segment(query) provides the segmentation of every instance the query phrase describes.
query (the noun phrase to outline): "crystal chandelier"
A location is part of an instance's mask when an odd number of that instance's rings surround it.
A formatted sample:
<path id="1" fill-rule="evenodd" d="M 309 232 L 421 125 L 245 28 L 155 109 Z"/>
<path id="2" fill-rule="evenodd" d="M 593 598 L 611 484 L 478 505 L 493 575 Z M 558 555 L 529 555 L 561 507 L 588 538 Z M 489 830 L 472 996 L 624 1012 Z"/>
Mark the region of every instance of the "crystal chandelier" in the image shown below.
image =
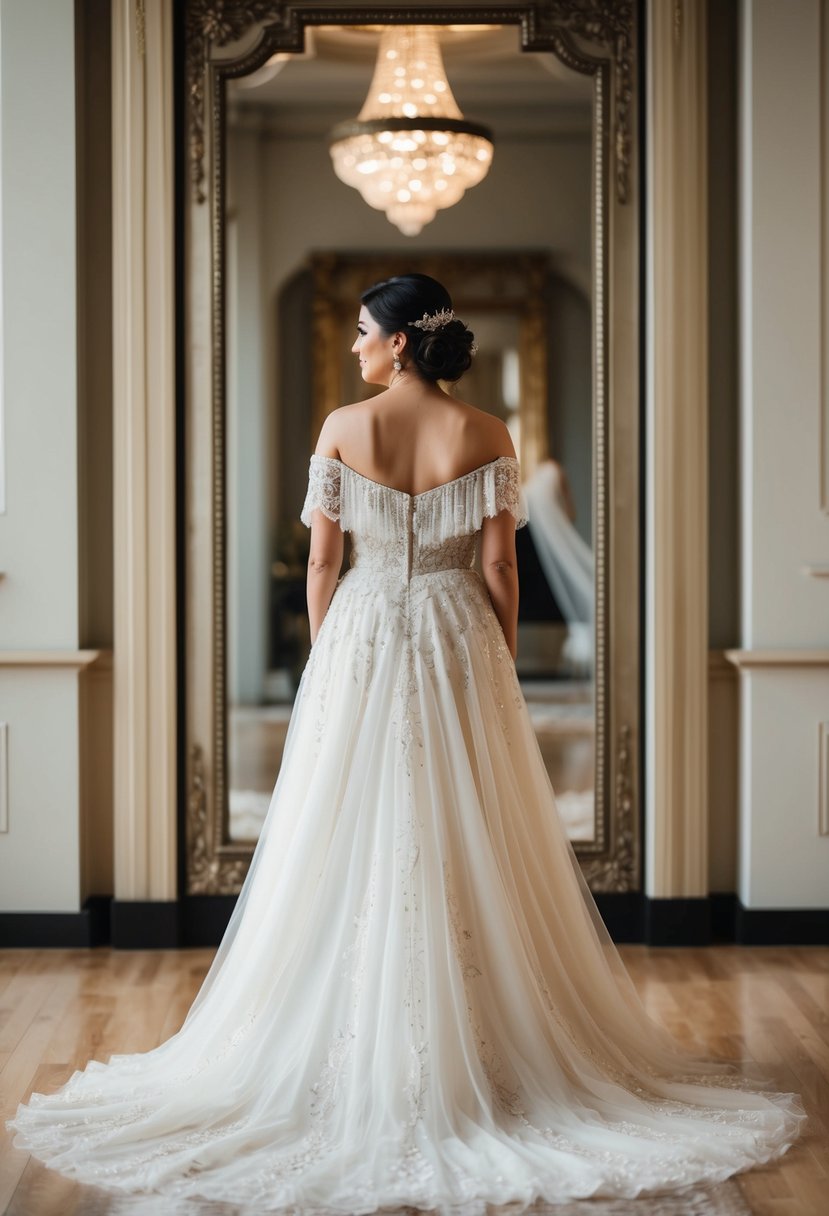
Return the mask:
<path id="1" fill-rule="evenodd" d="M 381 211 L 407 236 L 416 236 L 439 210 L 456 204 L 468 188 L 478 184 L 489 170 L 493 153 L 492 136 L 488 127 L 465 120 L 448 84 L 438 38 L 438 27 L 416 25 L 386 26 L 380 40 L 377 62 L 368 94 L 357 119 L 339 124 L 331 131 L 330 150 L 335 172 L 342 181 L 358 190 L 368 205 Z"/>

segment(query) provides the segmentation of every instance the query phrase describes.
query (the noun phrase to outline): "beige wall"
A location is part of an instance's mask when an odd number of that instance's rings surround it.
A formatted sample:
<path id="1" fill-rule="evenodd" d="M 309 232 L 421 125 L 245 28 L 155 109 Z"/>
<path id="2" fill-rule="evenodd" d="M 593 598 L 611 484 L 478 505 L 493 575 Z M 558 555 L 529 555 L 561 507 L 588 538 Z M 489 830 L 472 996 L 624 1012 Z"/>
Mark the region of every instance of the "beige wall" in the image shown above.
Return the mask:
<path id="1" fill-rule="evenodd" d="M 2 570 L 2 647 L 70 648 L 78 645 L 77 312 L 75 174 L 75 93 L 73 0 L 48 0 L 35 6 L 23 0 L 5 0 L 2 9 L 2 140 L 5 434 L 6 438 L 6 512 L 0 519 Z"/>
<path id="2" fill-rule="evenodd" d="M 812 908 L 829 906 L 829 826 L 820 823 L 829 795 L 822 731 L 829 715 L 829 578 L 807 576 L 803 568 L 814 563 L 829 572 L 829 516 L 824 491 L 822 448 L 827 427 L 825 313 L 829 290 L 824 206 L 829 162 L 826 144 L 825 82 L 829 69 L 827 0 L 742 0 L 741 13 L 740 113 L 741 519 L 741 760 L 738 892 L 748 908 Z"/>
<path id="3" fill-rule="evenodd" d="M 88 893 L 111 890 L 111 691 L 106 662 L 95 675 L 88 668 L 111 639 L 111 544 L 108 539 L 106 486 L 111 458 L 107 426 L 106 348 L 109 323 L 105 297 L 97 293 L 96 336 L 84 332 L 86 301 L 96 293 L 80 290 L 96 267 L 91 248 L 80 282 L 77 261 L 76 160 L 79 128 L 95 142 L 96 128 L 84 98 L 76 109 L 75 17 L 73 0 L 4 0 L 2 11 L 2 181 L 3 197 L 4 379 L 6 508 L 0 520 L 0 719 L 8 725 L 8 771 L 0 776 L 8 797 L 6 830 L 0 832 L 0 911 L 78 911 Z M 102 369 L 84 377 L 87 350 L 103 357 Z M 88 101 L 101 83 L 97 68 L 87 77 Z M 107 84 L 102 112 L 97 117 L 108 143 Z M 100 167 L 93 147 L 88 166 Z M 103 38 L 107 38 L 106 13 L 103 9 Z"/>
<path id="4" fill-rule="evenodd" d="M 741 258 L 743 495 L 742 504 L 742 641 L 744 646 L 825 646 L 829 616 L 829 583 L 802 576 L 800 565 L 829 559 L 829 517 L 821 500 L 821 417 L 826 412 L 822 322 L 827 275 L 826 248 L 822 240 L 822 190 L 829 167 L 821 138 L 821 82 L 829 68 L 821 41 L 822 0 L 754 0 L 743 5 L 742 90 Z"/>

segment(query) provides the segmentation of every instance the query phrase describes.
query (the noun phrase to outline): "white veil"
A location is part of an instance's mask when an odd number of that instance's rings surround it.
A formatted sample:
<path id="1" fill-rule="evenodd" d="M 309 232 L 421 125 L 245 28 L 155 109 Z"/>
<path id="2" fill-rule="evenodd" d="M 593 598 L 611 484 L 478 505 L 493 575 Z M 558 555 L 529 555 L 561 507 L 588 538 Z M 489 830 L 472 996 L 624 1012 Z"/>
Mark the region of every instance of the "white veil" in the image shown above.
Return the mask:
<path id="1" fill-rule="evenodd" d="M 529 529 L 542 568 L 568 627 L 568 635 L 562 655 L 570 666 L 581 674 L 587 674 L 592 670 L 594 659 L 594 559 L 592 551 L 572 523 L 568 507 L 566 475 L 558 462 L 550 458 L 542 461 L 523 486 L 529 509 Z"/>

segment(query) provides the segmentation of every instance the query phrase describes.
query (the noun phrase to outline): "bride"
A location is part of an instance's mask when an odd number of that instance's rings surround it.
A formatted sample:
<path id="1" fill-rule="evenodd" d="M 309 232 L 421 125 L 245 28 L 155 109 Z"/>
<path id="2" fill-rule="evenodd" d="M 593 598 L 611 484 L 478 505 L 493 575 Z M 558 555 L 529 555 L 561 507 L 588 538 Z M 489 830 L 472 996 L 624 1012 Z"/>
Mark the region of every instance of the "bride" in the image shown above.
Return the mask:
<path id="1" fill-rule="evenodd" d="M 18 1146 L 69 1177 L 111 1189 L 308 1212 L 354 1214 L 405 1205 L 456 1213 L 483 1213 L 488 1204 L 562 1203 L 582 1197 L 634 1197 L 719 1180 L 785 1153 L 807 1120 L 800 1096 L 773 1092 L 729 1062 L 691 1053 L 649 1018 L 601 920 L 562 825 L 515 670 L 517 607 L 515 530 L 528 521 L 518 462 L 505 424 L 441 391 L 469 368 L 475 344 L 440 283 L 411 273 L 376 285 L 363 293 L 354 347 L 365 383 L 387 387 L 379 396 L 337 409 L 325 420 L 313 455 L 301 518 L 312 530 L 306 589 L 313 647 L 301 679 L 268 814 L 226 933 L 180 1031 L 152 1051 L 90 1061 L 53 1094 L 32 1093 L 9 1123 Z M 351 566 L 340 578 L 344 531 L 352 534 Z"/>

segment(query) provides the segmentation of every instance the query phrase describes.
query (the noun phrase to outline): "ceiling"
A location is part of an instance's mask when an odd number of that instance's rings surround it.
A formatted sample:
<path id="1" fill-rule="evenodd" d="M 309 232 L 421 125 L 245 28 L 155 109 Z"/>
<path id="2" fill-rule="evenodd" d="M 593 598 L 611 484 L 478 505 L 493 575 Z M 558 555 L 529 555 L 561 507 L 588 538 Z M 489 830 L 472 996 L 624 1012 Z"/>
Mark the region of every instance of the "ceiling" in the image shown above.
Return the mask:
<path id="1" fill-rule="evenodd" d="M 518 25 L 479 27 L 440 27 L 440 39 L 449 83 L 466 118 L 487 122 L 502 134 L 510 127 L 528 131 L 589 133 L 592 116 L 593 78 L 569 70 L 551 53 L 522 53 Z M 308 134 L 344 118 L 355 117 L 368 91 L 382 27 L 347 27 L 326 26 L 306 29 L 306 49 L 302 55 L 279 55 L 249 77 L 227 83 L 230 123 L 244 125 L 257 118 L 270 128 L 288 120 L 293 134 Z"/>

